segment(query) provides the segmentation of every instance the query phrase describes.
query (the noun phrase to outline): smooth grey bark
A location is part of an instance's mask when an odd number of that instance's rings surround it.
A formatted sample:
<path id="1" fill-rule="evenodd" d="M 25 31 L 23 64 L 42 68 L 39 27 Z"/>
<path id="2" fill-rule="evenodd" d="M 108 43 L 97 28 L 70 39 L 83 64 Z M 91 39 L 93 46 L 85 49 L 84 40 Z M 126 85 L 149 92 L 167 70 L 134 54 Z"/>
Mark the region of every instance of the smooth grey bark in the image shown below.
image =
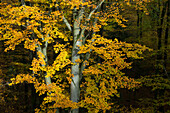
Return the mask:
<path id="1" fill-rule="evenodd" d="M 47 51 L 48 44 L 48 40 L 46 41 L 45 42 L 44 47 L 43 47 L 41 52 L 42 52 L 45 57 L 44 60 L 46 64 L 47 65 L 42 65 L 42 67 L 44 67 L 48 65 Z M 51 84 L 51 77 L 45 77 L 45 79 L 47 86 L 50 84 Z M 46 75 L 46 74 L 45 73 L 45 75 Z"/>
<path id="2" fill-rule="evenodd" d="M 73 41 L 72 56 L 71 62 L 72 60 L 72 63 L 74 63 L 71 67 L 71 73 L 75 76 L 73 77 L 72 78 L 71 87 L 70 91 L 71 89 L 71 99 L 73 102 L 77 102 L 78 104 L 80 94 L 79 83 L 79 66 L 80 64 L 75 61 L 78 59 L 80 59 L 80 55 L 78 54 L 79 48 L 81 45 L 82 47 L 82 43 L 80 39 L 79 41 L 80 25 L 79 26 L 80 22 L 80 18 L 78 14 L 77 16 L 77 12 L 76 8 L 74 8 L 73 15 L 73 19 L 75 19 L 74 23 L 73 24 L 73 38 L 74 36 Z M 77 109 L 73 109 L 72 112 L 73 113 L 78 113 L 79 111 L 78 107 Z"/>
<path id="3" fill-rule="evenodd" d="M 41 52 L 44 56 L 45 58 L 42 59 L 44 60 L 46 64 L 44 65 L 40 65 L 43 67 L 47 66 L 48 64 L 47 51 L 48 44 L 48 40 L 46 41 L 45 41 L 43 46 L 41 47 L 38 43 L 36 44 L 37 48 L 36 47 L 36 52 Z M 50 83 L 51 85 L 51 77 L 46 77 L 45 76 L 45 80 L 47 87 Z M 25 1 L 23 0 L 21 0 L 22 6 L 25 6 Z M 32 38 L 33 40 L 35 36 L 34 32 L 32 31 L 31 31 L 33 34 L 32 33 Z M 26 27 L 30 25 L 28 21 L 26 24 L 27 25 L 23 27 Z M 44 41 L 44 38 L 42 34 L 42 41 Z M 40 31 L 42 28 L 42 26 L 40 26 Z M 49 13 L 51 11 L 50 9 Z M 49 36 L 48 34 L 47 37 Z M 42 55 L 41 57 L 43 57 Z M 46 76 L 46 72 L 45 75 Z M 33 73 L 34 75 L 34 72 Z"/>
<path id="4" fill-rule="evenodd" d="M 88 63 L 84 62 L 81 64 L 80 73 L 80 82 L 82 78 L 82 73 L 86 67 L 88 65 L 86 64 Z M 90 58 L 90 53 L 92 51 L 90 48 L 90 52 L 89 52 L 85 54 L 84 59 L 84 61 L 86 61 Z M 96 27 L 96 24 L 98 20 L 97 17 L 99 17 L 99 13 L 98 15 L 97 13 L 96 18 L 94 18 L 93 26 Z M 99 12 L 101 9 L 101 4 L 98 8 L 97 12 Z M 93 38 L 93 36 L 96 32 L 93 31 L 92 36 Z M 93 42 L 96 40 L 92 39 L 92 43 Z M 83 40 L 83 43 L 85 43 L 85 40 Z"/>
<path id="5" fill-rule="evenodd" d="M 46 65 L 42 65 L 42 67 L 48 66 L 47 65 L 48 59 L 47 58 L 47 49 L 48 45 L 48 41 L 49 40 L 45 41 L 43 48 L 37 43 L 36 46 L 38 46 L 36 49 L 37 52 L 39 52 L 43 53 L 44 57 L 45 56 L 44 60 L 46 64 Z M 47 85 L 51 84 L 51 78 L 49 77 L 45 77 L 45 80 Z M 25 0 L 21 0 L 22 6 L 25 6 Z M 29 22 L 25 23 L 28 25 L 24 26 L 25 27 L 29 26 Z M 35 35 L 33 31 L 32 30 L 33 34 L 33 38 L 32 36 L 33 39 Z M 42 35 L 42 40 L 44 40 L 44 38 Z M 42 29 L 40 25 L 40 31 Z M 48 35 L 47 36 L 48 38 Z M 43 57 L 43 56 L 42 55 L 42 57 Z"/>
<path id="6" fill-rule="evenodd" d="M 25 0 L 21 0 L 22 7 L 23 6 L 25 6 Z"/>
<path id="7" fill-rule="evenodd" d="M 75 61 L 78 59 L 80 59 L 80 54 L 78 54 L 79 49 L 80 51 L 79 47 L 82 46 L 82 41 L 84 37 L 84 33 L 86 29 L 87 26 L 86 25 L 81 31 L 80 26 L 80 22 L 84 13 L 84 8 L 80 9 L 82 10 L 77 11 L 76 7 L 73 11 L 73 16 L 74 20 L 73 25 L 73 31 L 71 27 L 71 26 L 65 17 L 63 15 L 63 20 L 66 25 L 71 32 L 73 32 L 73 44 L 72 53 L 72 57 L 71 61 L 75 64 L 71 66 L 71 70 L 74 77 L 72 77 L 72 80 L 70 88 L 71 88 L 71 99 L 73 102 L 77 102 L 79 101 L 80 93 L 79 82 L 80 84 L 80 64 Z M 37 46 L 36 51 L 39 52 L 43 53 L 44 57 L 45 56 L 44 60 L 46 63 L 47 65 L 47 52 L 48 42 L 47 40 L 44 44 L 44 45 L 42 48 L 39 44 L 35 45 Z M 96 8 L 91 11 L 86 19 L 88 20 L 85 24 L 85 26 L 87 22 L 89 22 L 89 21 L 91 17 L 94 13 L 102 4 L 105 0 L 102 0 L 98 5 Z M 49 77 L 45 77 L 45 80 L 47 85 L 51 84 L 51 78 Z M 71 111 L 73 113 L 78 113 L 79 111 L 79 109 L 78 108 Z M 83 71 L 85 67 L 83 68 L 81 68 L 81 72 Z M 85 58 L 89 59 L 89 55 Z M 44 40 L 43 36 L 42 39 L 43 40 Z M 43 67 L 46 65 L 42 65 Z M 25 4 L 26 3 L 22 4 L 25 5 Z M 29 26 L 29 23 L 28 24 Z"/>
<path id="8" fill-rule="evenodd" d="M 44 60 L 47 65 L 48 58 L 47 60 L 47 49 L 48 45 L 48 41 L 49 40 L 45 41 L 43 49 L 37 42 L 36 47 L 37 45 L 36 52 L 40 52 L 43 53 L 44 57 L 45 56 Z M 45 78 L 46 82 L 47 80 L 46 84 L 48 82 L 49 85 L 51 82 L 50 78 Z M 23 0 L 21 0 L 22 6 L 25 7 L 25 1 Z M 26 27 L 30 25 L 28 21 L 26 24 L 26 26 L 22 25 L 22 26 Z M 33 39 L 35 36 L 34 32 L 32 31 L 31 31 L 33 34 L 31 38 Z M 44 38 L 42 35 L 42 40 L 44 40 Z M 45 65 L 42 65 L 43 68 Z M 40 28 L 41 30 L 41 25 Z M 33 71 L 33 73 L 34 73 L 34 72 Z"/>
<path id="9" fill-rule="evenodd" d="M 62 17 L 63 21 L 69 30 L 70 31 L 72 31 L 71 25 L 70 24 L 66 18 L 65 19 L 64 14 Z M 56 0 L 57 5 L 58 3 L 57 10 L 60 11 L 59 5 L 60 5 L 58 2 L 58 0 Z"/>
<path id="10" fill-rule="evenodd" d="M 78 55 L 79 49 L 80 51 L 79 46 L 80 48 L 83 44 L 82 42 L 84 41 L 85 43 L 84 37 L 85 39 L 84 34 L 85 30 L 87 26 L 86 23 L 89 22 L 89 21 L 91 17 L 98 8 L 101 7 L 102 3 L 106 0 L 102 0 L 97 7 L 90 12 L 88 17 L 87 18 L 88 21 L 84 24 L 85 26 L 81 31 L 80 26 L 80 22 L 84 13 L 84 8 L 83 8 L 78 11 L 77 10 L 75 7 L 73 10 L 73 20 L 74 18 L 73 27 L 73 41 L 72 56 L 72 60 L 71 58 L 72 63 L 74 63 L 71 67 L 71 73 L 75 76 L 71 78 L 73 79 L 72 80 L 70 88 L 71 92 L 71 99 L 73 102 L 77 102 L 77 103 L 79 102 L 80 94 L 80 89 L 79 87 L 82 74 L 80 73 L 86 68 L 84 67 L 80 68 L 80 64 L 76 62 L 76 60 L 81 58 L 80 55 L 79 53 Z M 73 113 L 79 113 L 79 108 L 75 109 L 74 109 L 70 112 Z"/>

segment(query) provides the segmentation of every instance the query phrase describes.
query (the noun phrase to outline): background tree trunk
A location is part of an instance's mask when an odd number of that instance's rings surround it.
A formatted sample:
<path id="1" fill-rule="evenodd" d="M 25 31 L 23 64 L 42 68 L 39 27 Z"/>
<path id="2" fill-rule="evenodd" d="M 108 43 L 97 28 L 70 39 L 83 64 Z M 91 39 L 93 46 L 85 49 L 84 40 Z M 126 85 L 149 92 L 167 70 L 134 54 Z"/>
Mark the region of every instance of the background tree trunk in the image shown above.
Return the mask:
<path id="1" fill-rule="evenodd" d="M 165 71 L 166 71 L 167 63 L 167 50 L 168 42 L 168 38 L 169 32 L 168 34 L 169 28 L 170 18 L 169 20 L 170 16 L 170 0 L 168 0 L 167 3 L 166 7 L 167 9 L 167 17 L 166 28 L 165 35 L 164 48 L 165 46 L 164 55 L 164 61 Z M 166 73 L 167 73 L 168 72 L 166 72 Z"/>

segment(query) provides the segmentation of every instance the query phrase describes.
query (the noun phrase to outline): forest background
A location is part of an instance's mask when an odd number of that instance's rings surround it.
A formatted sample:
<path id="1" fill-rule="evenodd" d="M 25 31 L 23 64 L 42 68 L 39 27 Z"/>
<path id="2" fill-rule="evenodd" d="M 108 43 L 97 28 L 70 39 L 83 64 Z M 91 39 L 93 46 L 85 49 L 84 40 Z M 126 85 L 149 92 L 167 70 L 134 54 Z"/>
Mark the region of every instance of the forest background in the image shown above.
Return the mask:
<path id="1" fill-rule="evenodd" d="M 136 0 L 132 1 L 120 0 L 98 0 L 80 2 L 72 0 L 71 1 L 37 0 L 1 0 L 0 8 L 0 44 L 0 112 L 5 113 L 17 113 L 48 112 L 59 112 L 63 113 L 68 112 L 78 113 L 91 112 L 144 112 L 170 112 L 170 82 L 169 35 L 170 0 Z M 79 73 L 78 83 L 74 82 L 77 73 Z M 73 87 L 77 85 L 79 87 Z"/>

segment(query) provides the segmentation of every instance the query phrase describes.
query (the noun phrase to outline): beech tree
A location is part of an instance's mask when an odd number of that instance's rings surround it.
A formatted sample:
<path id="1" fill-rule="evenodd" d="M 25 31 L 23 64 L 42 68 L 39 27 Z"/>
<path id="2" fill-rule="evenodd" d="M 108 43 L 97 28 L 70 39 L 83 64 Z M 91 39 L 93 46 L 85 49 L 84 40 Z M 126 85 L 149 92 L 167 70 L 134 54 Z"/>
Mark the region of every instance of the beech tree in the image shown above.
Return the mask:
<path id="1" fill-rule="evenodd" d="M 144 50 L 151 50 L 145 46 L 118 41 L 118 39 L 110 40 L 98 35 L 101 25 L 106 26 L 108 20 L 113 19 L 113 22 L 117 23 L 124 28 L 126 26 L 122 23 L 126 21 L 119 13 L 119 7 L 124 3 L 116 1 L 112 1 L 106 9 L 101 12 L 100 9 L 105 0 L 94 1 L 78 0 L 21 0 L 21 2 L 10 3 L 1 3 L 0 15 L 1 13 L 0 21 L 1 25 L 0 26 L 1 40 L 5 40 L 5 44 L 7 47 L 4 51 L 14 50 L 17 45 L 24 43 L 24 48 L 36 52 L 37 57 L 33 58 L 30 70 L 34 73 L 26 74 L 22 73 L 11 79 L 10 85 L 26 82 L 33 83 L 36 90 L 40 95 L 45 94 L 47 95 L 42 103 L 41 108 L 34 111 L 39 112 L 60 112 L 55 108 L 71 108 L 70 112 L 74 113 L 78 113 L 80 107 L 85 108 L 90 112 L 96 112 L 109 110 L 116 111 L 117 107 L 112 100 L 115 97 L 119 97 L 118 88 L 135 88 L 139 83 L 132 78 L 128 78 L 121 70 L 127 68 L 131 68 L 131 62 L 128 62 L 127 58 L 133 58 L 138 59 L 142 58 L 140 55 Z M 57 56 L 52 65 L 48 64 L 47 48 L 49 44 L 52 44 L 56 55 Z M 101 61 L 98 61 L 99 57 Z"/>

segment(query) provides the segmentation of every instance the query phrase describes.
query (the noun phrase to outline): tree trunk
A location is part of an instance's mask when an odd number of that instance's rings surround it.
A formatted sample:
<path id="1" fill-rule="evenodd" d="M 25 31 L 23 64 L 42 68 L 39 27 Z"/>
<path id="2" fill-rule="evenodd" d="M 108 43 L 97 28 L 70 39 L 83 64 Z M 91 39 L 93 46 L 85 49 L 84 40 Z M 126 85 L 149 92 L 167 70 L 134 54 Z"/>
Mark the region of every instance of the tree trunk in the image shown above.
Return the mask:
<path id="1" fill-rule="evenodd" d="M 159 14 L 157 14 L 161 16 L 159 16 L 160 20 L 158 22 L 158 27 L 157 25 L 158 29 L 157 27 L 158 42 L 158 46 L 157 61 L 157 66 L 160 62 L 161 59 L 162 61 L 162 54 L 161 50 L 162 46 L 162 36 L 163 28 L 162 27 L 165 14 L 166 10 L 165 4 L 164 3 L 162 11 L 161 13 L 160 5 L 160 1 L 158 2 L 159 8 Z M 157 72 L 155 73 L 159 74 L 160 70 L 159 71 L 159 67 L 157 67 Z"/>
<path id="2" fill-rule="evenodd" d="M 72 63 L 71 69 L 71 73 L 75 76 L 73 77 L 72 78 L 71 87 L 70 91 L 71 89 L 71 99 L 72 101 L 77 103 L 79 102 L 80 94 L 80 88 L 79 88 L 81 77 L 82 79 L 82 75 L 81 72 L 84 70 L 85 66 L 80 66 L 80 64 L 76 62 L 76 60 L 81 58 L 80 55 L 79 53 L 78 55 L 79 49 L 80 51 L 79 47 L 82 46 L 83 42 L 85 42 L 84 33 L 87 26 L 86 27 L 86 23 L 85 26 L 81 31 L 80 33 L 80 22 L 83 16 L 84 12 L 84 7 L 78 11 L 77 11 L 75 7 L 73 10 L 73 22 L 74 20 L 73 27 L 73 43 L 72 54 L 72 58 L 71 60 L 73 64 Z M 88 17 L 87 18 L 88 22 L 87 20 L 88 23 L 93 13 L 98 9 L 99 9 L 105 0 L 102 0 L 95 9 L 94 9 L 90 12 Z M 70 112 L 73 113 L 79 113 L 79 108 L 75 109 L 74 109 Z M 86 57 L 89 56 L 88 54 Z"/>
<path id="3" fill-rule="evenodd" d="M 136 38 L 139 38 L 139 22 L 140 24 L 139 19 L 140 21 L 139 13 L 139 9 L 137 9 L 137 34 Z"/>
<path id="4" fill-rule="evenodd" d="M 78 59 L 80 59 L 80 55 L 78 53 L 80 45 L 81 47 L 82 45 L 82 40 L 79 39 L 80 35 L 79 36 L 80 32 L 80 16 L 79 18 L 80 13 L 83 13 L 81 12 L 80 11 L 78 15 L 78 13 L 76 9 L 77 8 L 74 8 L 73 15 L 74 22 L 73 25 L 73 41 L 72 56 L 72 60 L 71 58 L 72 63 L 74 63 L 71 67 L 71 73 L 75 76 L 73 77 L 72 78 L 71 87 L 70 91 L 71 89 L 71 100 L 74 102 L 78 103 L 80 95 L 79 82 L 80 78 L 79 80 L 80 76 L 80 68 L 79 70 L 80 64 L 75 61 Z M 78 107 L 77 109 L 74 109 L 70 112 L 73 113 L 78 113 L 79 111 Z"/>
<path id="5" fill-rule="evenodd" d="M 162 66 L 162 61 L 160 60 L 163 60 L 163 57 L 161 49 L 162 47 L 162 40 L 163 26 L 164 21 L 165 17 L 166 9 L 166 3 L 163 3 L 163 8 L 161 13 L 160 5 L 161 5 L 159 2 L 159 8 L 160 14 L 159 19 L 160 17 L 160 21 L 158 21 L 158 26 L 157 30 L 158 38 L 158 48 L 157 63 L 158 61 L 157 65 L 159 65 L 161 63 Z M 162 90 L 155 90 L 157 91 L 156 96 L 156 97 L 160 97 L 165 98 L 163 97 L 164 93 L 164 89 Z M 160 106 L 158 110 L 161 112 L 164 112 L 164 106 Z M 158 66 L 157 70 L 157 74 L 161 74 L 160 68 Z"/>
<path id="6" fill-rule="evenodd" d="M 167 51 L 168 41 L 168 37 L 169 33 L 168 35 L 169 27 L 170 18 L 169 20 L 170 16 L 170 0 L 168 0 L 167 3 L 166 7 L 167 5 L 167 20 L 166 24 L 167 24 L 165 32 L 165 36 L 164 47 L 165 47 L 164 54 L 164 62 L 165 70 L 166 72 L 167 58 Z"/>
<path id="7" fill-rule="evenodd" d="M 140 41 L 141 40 L 143 36 L 142 35 L 142 27 L 143 29 L 142 25 L 143 15 L 143 10 L 139 11 L 141 10 L 137 9 L 137 39 L 138 37 Z"/>
<path id="8" fill-rule="evenodd" d="M 140 35 L 140 39 L 142 39 L 143 35 L 142 36 L 143 30 L 143 24 L 142 26 L 143 20 L 142 22 L 143 18 L 143 10 L 141 10 L 140 18 L 139 22 L 140 20 L 140 31 L 139 29 L 140 32 L 139 37 Z"/>

